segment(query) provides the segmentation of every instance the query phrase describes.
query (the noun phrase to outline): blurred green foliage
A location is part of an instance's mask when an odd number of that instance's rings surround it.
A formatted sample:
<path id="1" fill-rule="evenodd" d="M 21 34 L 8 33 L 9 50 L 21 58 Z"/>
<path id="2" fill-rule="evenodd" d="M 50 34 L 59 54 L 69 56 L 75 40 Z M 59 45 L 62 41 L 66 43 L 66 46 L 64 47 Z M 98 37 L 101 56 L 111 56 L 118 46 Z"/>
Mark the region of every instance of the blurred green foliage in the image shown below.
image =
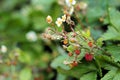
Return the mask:
<path id="1" fill-rule="evenodd" d="M 8 52 L 4 54 L 0 53 L 2 58 L 3 62 L 4 63 L 0 64 L 1 69 L 0 70 L 0 75 L 2 76 L 7 75 L 4 80 L 42 80 L 46 79 L 48 80 L 54 76 L 50 74 L 53 74 L 52 70 L 49 66 L 50 61 L 57 55 L 57 51 L 51 49 L 54 48 L 50 41 L 45 41 L 41 39 L 41 33 L 46 29 L 44 28 L 48 27 L 48 24 L 46 24 L 46 17 L 48 14 L 52 15 L 55 20 L 58 15 L 59 17 L 60 11 L 61 13 L 60 7 L 57 2 L 56 0 L 47 0 L 49 1 L 41 0 L 1 0 L 0 3 L 0 8 L 1 6 L 0 13 L 0 45 L 6 45 L 8 49 Z M 30 31 L 34 31 L 36 34 L 38 38 L 37 41 L 33 42 L 30 41 L 26 39 L 26 34 Z M 18 55 L 19 55 L 17 59 L 15 58 L 17 54 Z M 15 63 L 15 66 L 10 64 Z M 48 72 L 51 72 L 49 75 Z M 44 76 L 48 75 L 47 76 L 47 77 Z M 48 49 L 49 47 L 49 51 Z"/>

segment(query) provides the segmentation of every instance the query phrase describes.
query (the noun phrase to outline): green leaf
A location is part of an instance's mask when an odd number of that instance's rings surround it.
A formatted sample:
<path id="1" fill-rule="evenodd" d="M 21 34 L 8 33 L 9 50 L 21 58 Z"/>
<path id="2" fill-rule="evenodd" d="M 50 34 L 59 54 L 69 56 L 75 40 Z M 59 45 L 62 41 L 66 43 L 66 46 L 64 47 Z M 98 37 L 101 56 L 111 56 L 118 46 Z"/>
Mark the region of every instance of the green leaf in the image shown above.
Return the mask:
<path id="1" fill-rule="evenodd" d="M 75 50 L 74 46 L 72 45 L 71 45 L 67 47 L 67 51 L 71 52 Z"/>
<path id="2" fill-rule="evenodd" d="M 100 79 L 102 80 L 113 80 L 113 78 L 115 75 L 117 71 L 117 69 L 115 69 L 110 71 L 102 78 Z"/>
<path id="3" fill-rule="evenodd" d="M 111 8 L 107 9 L 109 10 L 109 14 L 108 12 L 109 16 L 111 25 L 113 25 L 119 32 L 120 30 L 120 19 L 119 21 L 120 17 L 120 12 L 115 9 Z"/>
<path id="4" fill-rule="evenodd" d="M 63 65 L 63 61 L 67 58 L 63 56 L 59 56 L 53 60 L 51 64 L 51 67 L 54 68 L 58 68 L 59 67 L 63 69 L 68 70 L 70 69 L 70 67 L 64 64 Z"/>
<path id="5" fill-rule="evenodd" d="M 56 80 L 65 80 L 66 78 L 66 76 L 62 74 L 59 73 Z"/>
<path id="6" fill-rule="evenodd" d="M 119 80 L 120 78 L 120 72 L 119 70 L 113 79 L 114 80 Z"/>
<path id="7" fill-rule="evenodd" d="M 119 57 L 120 53 L 120 46 L 110 46 L 106 48 L 108 53 L 111 55 L 112 55 L 114 61 L 116 62 L 120 61 L 120 55 Z"/>
<path id="8" fill-rule="evenodd" d="M 89 28 L 87 29 L 85 30 L 87 31 L 82 31 L 82 35 L 87 38 L 90 38 L 91 33 Z"/>
<path id="9" fill-rule="evenodd" d="M 81 80 L 96 80 L 97 76 L 97 73 L 95 72 L 91 72 L 89 73 L 88 73 L 84 75 L 79 79 Z"/>
<path id="10" fill-rule="evenodd" d="M 31 61 L 31 56 L 29 54 L 25 52 L 21 52 L 21 53 L 18 59 L 19 59 L 20 62 L 25 63 L 30 63 Z"/>
<path id="11" fill-rule="evenodd" d="M 120 64 L 119 63 L 115 63 L 113 59 L 111 57 L 104 55 L 97 55 L 96 58 L 99 62 L 102 68 L 106 69 L 107 70 L 111 70 L 115 68 L 120 68 Z"/>
<path id="12" fill-rule="evenodd" d="M 98 55 L 100 56 L 96 56 L 96 59 L 98 59 L 100 63 L 101 67 L 107 70 L 111 70 L 106 74 L 105 75 L 102 79 L 101 77 L 101 80 L 119 80 L 120 78 L 119 79 L 120 73 L 120 69 L 119 71 L 120 67 L 120 64 L 119 63 L 115 63 L 109 56 L 101 55 L 102 56 Z"/>
<path id="13" fill-rule="evenodd" d="M 85 49 L 81 49 L 81 52 L 79 56 L 78 54 L 78 59 L 79 61 L 83 59 L 85 57 L 85 53 L 86 53 Z"/>
<path id="14" fill-rule="evenodd" d="M 19 76 L 20 80 L 31 80 L 32 74 L 30 69 L 28 68 L 24 68 L 20 73 L 20 74 Z"/>
<path id="15" fill-rule="evenodd" d="M 96 43 L 98 46 L 102 46 L 103 44 L 103 38 L 98 38 L 100 39 L 97 39 Z"/>
<path id="16" fill-rule="evenodd" d="M 47 0 L 49 1 L 41 0 L 31 0 L 32 5 L 37 9 L 39 10 L 39 9 L 46 12 L 50 9 L 53 2 L 55 2 L 55 0 Z"/>
<path id="17" fill-rule="evenodd" d="M 103 40 L 120 40 L 120 32 L 118 32 L 114 29 L 116 28 L 110 27 L 112 26 L 109 26 L 107 32 L 102 35 Z"/>
<path id="18" fill-rule="evenodd" d="M 96 66 L 98 69 L 98 73 L 101 78 L 103 74 L 102 73 L 101 65 L 99 61 L 96 59 L 95 60 Z"/>
<path id="19" fill-rule="evenodd" d="M 97 20 L 103 15 L 104 11 L 102 8 L 98 7 L 96 7 L 92 8 L 94 7 L 90 8 L 87 10 L 87 15 L 88 21 L 89 23 L 93 23 Z"/>
<path id="20" fill-rule="evenodd" d="M 119 26 L 120 20 L 119 21 L 120 17 L 120 11 L 119 13 L 116 9 L 110 8 L 108 10 L 108 18 L 110 25 L 108 28 L 107 32 L 102 35 L 104 36 L 102 36 L 104 40 L 120 40 L 120 24 Z"/>
<path id="21" fill-rule="evenodd" d="M 78 65 L 78 66 L 73 68 L 69 70 L 65 70 L 60 68 L 58 68 L 58 72 L 63 74 L 66 75 L 78 78 L 78 79 L 84 75 L 85 75 L 92 72 L 96 72 L 97 69 L 95 65 L 91 62 L 89 63 L 90 62 L 86 63 L 88 62 L 84 62 Z M 88 67 L 88 65 L 89 65 L 89 66 Z"/>

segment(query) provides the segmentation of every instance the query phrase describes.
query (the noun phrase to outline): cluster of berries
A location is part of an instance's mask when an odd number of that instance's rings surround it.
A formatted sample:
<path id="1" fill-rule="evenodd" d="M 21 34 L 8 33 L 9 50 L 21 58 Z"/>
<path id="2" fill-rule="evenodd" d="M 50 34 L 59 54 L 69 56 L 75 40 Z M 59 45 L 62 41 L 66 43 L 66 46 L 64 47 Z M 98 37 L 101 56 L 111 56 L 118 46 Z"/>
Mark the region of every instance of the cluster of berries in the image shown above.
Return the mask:
<path id="1" fill-rule="evenodd" d="M 69 45 L 68 47 L 66 47 L 67 50 L 69 51 L 68 53 L 69 58 L 74 58 L 71 60 L 70 59 L 64 61 L 64 64 L 69 65 L 70 67 L 74 67 L 77 66 L 79 62 L 79 59 L 82 52 L 82 51 L 81 49 L 85 49 L 86 51 L 87 47 L 83 47 L 82 46 L 80 47 L 80 45 L 77 44 L 75 46 L 72 46 L 72 49 L 73 49 L 72 51 L 70 50 L 70 51 L 68 49 L 70 45 L 72 45 L 71 43 L 69 44 L 69 40 L 67 40 L 66 39 L 63 41 L 64 47 L 65 47 L 65 45 Z M 86 52 L 84 53 L 84 57 L 86 61 L 90 62 L 90 61 L 92 61 L 94 57 L 94 54 L 93 55 L 94 51 L 93 52 Z M 87 44 L 91 50 L 92 49 L 94 45 L 93 42 L 90 41 Z M 70 42 L 74 43 L 75 42 L 75 40 L 72 40 L 70 39 Z M 80 48 L 82 48 L 80 49 Z M 65 49 L 65 48 L 64 48 Z M 71 51 L 71 52 L 70 51 Z"/>
<path id="2" fill-rule="evenodd" d="M 94 41 L 90 35 L 90 32 L 88 28 L 86 31 L 74 29 L 74 28 L 76 25 L 75 21 L 73 19 L 72 21 L 72 16 L 74 13 L 74 7 L 79 8 L 77 7 L 82 8 L 82 10 L 87 8 L 87 6 L 84 2 L 80 3 L 80 5 L 78 6 L 78 3 L 77 6 L 76 6 L 75 7 L 76 2 L 75 0 L 67 0 L 65 1 L 67 5 L 67 9 L 65 8 L 63 12 L 64 12 L 63 16 L 56 19 L 55 23 L 54 25 L 52 17 L 48 15 L 46 19 L 47 23 L 51 24 L 52 27 L 48 29 L 47 30 L 44 34 L 43 36 L 46 38 L 51 39 L 55 39 L 53 40 L 57 39 L 61 40 L 63 44 L 63 48 L 68 52 L 68 59 L 67 59 L 62 62 L 66 65 L 69 65 L 73 67 L 77 66 L 81 59 L 84 58 L 85 58 L 85 60 L 90 62 L 91 61 L 94 59 L 94 55 L 98 50 L 97 46 Z M 69 32 L 68 32 L 64 29 L 67 27 L 72 30 Z M 59 27 L 57 28 L 62 27 L 62 30 L 60 31 L 57 30 L 56 25 Z M 78 17 L 74 17 L 78 19 L 80 18 Z M 72 8 L 72 13 L 70 12 L 71 10 Z M 56 37 L 56 38 L 53 37 L 57 36 Z M 80 56 L 83 55 L 83 57 Z M 68 25 L 63 25 L 66 24 Z"/>

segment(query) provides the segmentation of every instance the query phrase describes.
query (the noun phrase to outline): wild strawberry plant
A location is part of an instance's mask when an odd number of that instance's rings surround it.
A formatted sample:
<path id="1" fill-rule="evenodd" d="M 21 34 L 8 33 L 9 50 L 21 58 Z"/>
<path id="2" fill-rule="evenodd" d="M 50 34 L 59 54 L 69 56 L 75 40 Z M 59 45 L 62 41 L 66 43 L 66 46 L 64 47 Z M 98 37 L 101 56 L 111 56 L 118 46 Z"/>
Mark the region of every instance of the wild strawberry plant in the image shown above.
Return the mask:
<path id="1" fill-rule="evenodd" d="M 49 25 L 50 26 L 46 29 L 45 33 L 42 34 L 43 38 L 46 38 L 53 41 L 57 41 L 61 43 L 59 48 L 60 52 L 61 55 L 56 58 L 55 59 L 51 64 L 52 67 L 58 70 L 58 73 L 63 74 L 74 77 L 81 80 L 119 80 L 120 78 L 120 70 L 119 72 L 120 64 L 120 48 L 119 44 L 120 36 L 120 24 L 119 26 L 120 20 L 120 12 L 113 8 L 109 8 L 109 0 L 105 1 L 106 5 L 104 10 L 103 13 L 101 8 L 100 11 L 102 13 L 96 12 L 95 11 L 95 7 L 93 10 L 89 8 L 89 5 L 85 2 L 74 0 L 62 0 L 60 1 L 62 8 L 63 6 L 61 15 L 57 17 L 55 22 L 49 14 L 46 19 L 46 20 Z M 97 27 L 98 26 L 102 26 L 103 24 L 107 26 L 107 31 L 101 35 L 95 36 L 98 33 L 96 29 L 93 34 L 93 27 L 90 26 L 94 26 L 97 24 Z M 99 24 L 98 25 L 96 21 L 93 20 L 99 20 Z M 114 41 L 118 41 L 115 45 Z M 94 13 L 90 15 L 89 13 Z M 103 72 L 106 71 L 106 73 Z"/>

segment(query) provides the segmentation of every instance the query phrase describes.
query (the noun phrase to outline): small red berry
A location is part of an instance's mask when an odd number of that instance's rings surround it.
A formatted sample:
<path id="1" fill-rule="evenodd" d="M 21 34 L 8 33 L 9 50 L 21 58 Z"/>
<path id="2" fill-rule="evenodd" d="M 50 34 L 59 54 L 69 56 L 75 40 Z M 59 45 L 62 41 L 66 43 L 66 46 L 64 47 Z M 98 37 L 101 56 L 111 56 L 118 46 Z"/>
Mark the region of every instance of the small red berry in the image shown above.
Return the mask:
<path id="1" fill-rule="evenodd" d="M 93 46 L 93 42 L 89 41 L 91 42 L 88 42 L 88 46 L 91 47 Z"/>
<path id="2" fill-rule="evenodd" d="M 79 55 L 80 54 L 80 50 L 78 49 L 76 49 L 75 52 L 76 55 Z"/>
<path id="3" fill-rule="evenodd" d="M 68 54 L 68 56 L 72 57 L 70 56 L 74 55 L 70 52 Z"/>
<path id="4" fill-rule="evenodd" d="M 79 64 L 78 63 L 77 61 L 73 61 L 72 66 L 75 67 Z"/>
<path id="5" fill-rule="evenodd" d="M 93 59 L 93 54 L 87 53 L 85 55 L 85 60 L 88 61 L 92 61 Z"/>

